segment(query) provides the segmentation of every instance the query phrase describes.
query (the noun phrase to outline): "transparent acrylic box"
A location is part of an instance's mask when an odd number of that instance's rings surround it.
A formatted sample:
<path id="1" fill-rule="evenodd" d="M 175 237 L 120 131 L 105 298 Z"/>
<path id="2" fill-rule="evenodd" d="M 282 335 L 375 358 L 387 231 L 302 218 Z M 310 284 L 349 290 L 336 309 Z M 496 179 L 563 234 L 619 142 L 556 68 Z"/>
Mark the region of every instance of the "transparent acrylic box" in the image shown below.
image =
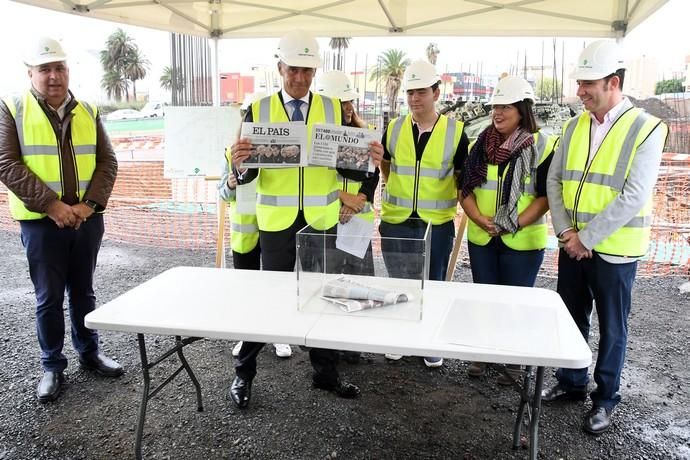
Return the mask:
<path id="1" fill-rule="evenodd" d="M 337 226 L 329 230 L 317 230 L 320 226 L 318 222 L 301 229 L 296 235 L 298 306 L 299 311 L 354 316 L 364 316 L 419 321 L 422 317 L 424 283 L 428 280 L 431 236 L 431 225 L 417 219 L 409 219 L 406 223 L 397 225 L 408 227 L 401 230 L 407 237 L 380 236 L 377 225 L 372 233 L 370 243 L 363 258 L 341 250 L 343 243 L 347 246 L 364 236 L 337 236 Z M 341 277 L 345 277 L 347 281 L 366 287 L 405 295 L 408 300 L 404 302 L 356 311 L 348 311 L 343 307 L 322 298 L 325 285 Z"/>

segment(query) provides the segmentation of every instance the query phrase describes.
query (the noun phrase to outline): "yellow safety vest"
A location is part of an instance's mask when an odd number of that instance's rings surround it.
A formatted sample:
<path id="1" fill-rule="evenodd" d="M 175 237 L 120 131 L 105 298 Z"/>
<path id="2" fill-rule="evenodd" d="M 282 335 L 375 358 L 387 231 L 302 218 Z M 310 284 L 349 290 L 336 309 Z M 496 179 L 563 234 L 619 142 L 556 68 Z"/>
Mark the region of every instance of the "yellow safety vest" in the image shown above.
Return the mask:
<path id="1" fill-rule="evenodd" d="M 509 166 L 505 168 L 503 173 L 499 178 L 499 165 L 487 164 L 487 182 L 473 189 L 474 196 L 479 210 L 482 215 L 489 217 L 495 216 L 500 203 L 500 198 L 505 178 L 508 172 Z M 548 230 L 545 216 L 542 216 L 535 222 L 518 230 L 515 234 L 507 234 L 501 235 L 501 239 L 509 248 L 520 251 L 542 249 L 546 248 Z M 539 132 L 534 134 L 535 142 L 534 146 L 540 159 L 538 163 L 540 166 L 554 150 L 558 136 L 547 136 Z M 537 197 L 534 179 L 529 173 L 524 179 L 524 190 L 518 201 L 518 214 L 522 213 Z M 474 244 L 484 246 L 492 239 L 491 235 L 469 218 L 468 225 L 468 240 Z M 515 176 L 513 180 L 521 180 Z"/>
<path id="2" fill-rule="evenodd" d="M 341 189 L 346 192 L 355 195 L 357 195 L 361 186 L 361 182 L 349 179 L 344 178 L 338 174 L 337 176 L 338 180 L 342 185 Z M 374 222 L 374 216 L 375 218 L 373 206 L 368 200 L 364 206 L 363 210 L 358 213 L 357 216 L 365 220 Z"/>
<path id="3" fill-rule="evenodd" d="M 257 246 L 259 238 L 259 231 L 257 223 L 257 219 L 255 214 L 243 214 L 238 212 L 236 200 L 232 199 L 230 202 L 231 241 L 231 247 L 233 251 L 242 254 L 246 254 L 250 252 Z M 229 165 L 231 164 L 231 150 L 228 146 L 226 150 L 225 155 Z M 242 188 L 242 185 L 237 186 Z"/>
<path id="4" fill-rule="evenodd" d="M 393 119 L 388 126 L 386 144 L 391 157 L 391 167 L 382 202 L 382 218 L 384 222 L 396 224 L 405 221 L 415 210 L 423 221 L 438 225 L 452 220 L 457 212 L 457 187 L 454 175 L 454 165 L 453 160 L 463 132 L 463 123 L 450 119 L 444 115 L 440 115 L 426 146 L 420 161 L 417 161 L 413 136 L 411 114 L 405 117 Z"/>
<path id="5" fill-rule="evenodd" d="M 61 161 L 61 142 L 57 137 L 47 116 L 31 92 L 27 91 L 21 98 L 3 98 L 5 103 L 15 120 L 23 163 L 61 199 L 63 192 Z M 70 125 L 73 153 L 75 159 L 78 197 L 82 200 L 89 185 L 96 166 L 96 150 L 97 130 L 96 125 L 97 107 L 79 100 L 72 111 L 73 115 Z M 32 220 L 44 218 L 46 214 L 29 211 L 21 200 L 9 190 L 8 195 L 10 213 L 15 220 Z"/>
<path id="6" fill-rule="evenodd" d="M 657 118 L 638 108 L 630 108 L 616 120 L 588 165 L 590 145 L 591 119 L 588 111 L 577 117 L 569 120 L 565 126 L 562 140 L 564 148 L 562 179 L 564 206 L 576 230 L 583 230 L 592 219 L 606 208 L 622 191 L 638 147 L 659 124 L 668 134 L 668 127 Z M 593 249 L 599 253 L 619 256 L 640 257 L 646 253 L 649 243 L 652 215 L 652 197 L 651 193 L 641 211 L 627 223 L 597 245 Z"/>
<path id="7" fill-rule="evenodd" d="M 259 229 L 263 231 L 278 231 L 286 229 L 294 222 L 299 211 L 303 210 L 306 222 L 317 230 L 324 230 L 336 225 L 339 216 L 340 204 L 338 197 L 338 183 L 335 169 L 317 166 L 275 169 L 261 168 L 257 180 L 257 217 Z M 308 139 L 310 138 L 313 125 L 319 123 L 341 124 L 341 110 L 339 101 L 313 93 L 307 116 Z M 289 122 L 287 114 L 279 95 L 275 93 L 252 104 L 252 115 L 255 122 L 266 123 Z"/>

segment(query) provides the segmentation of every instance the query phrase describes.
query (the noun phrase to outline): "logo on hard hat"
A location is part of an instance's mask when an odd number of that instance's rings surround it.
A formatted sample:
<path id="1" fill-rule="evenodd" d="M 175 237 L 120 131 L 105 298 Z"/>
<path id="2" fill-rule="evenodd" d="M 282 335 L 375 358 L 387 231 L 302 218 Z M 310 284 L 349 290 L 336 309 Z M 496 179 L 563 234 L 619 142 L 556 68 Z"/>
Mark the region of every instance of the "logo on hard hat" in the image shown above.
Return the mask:
<path id="1" fill-rule="evenodd" d="M 305 48 L 304 51 L 306 53 L 310 52 L 309 51 L 309 48 Z"/>
<path id="2" fill-rule="evenodd" d="M 44 47 L 44 49 L 46 52 L 49 51 L 49 47 Z"/>
<path id="3" fill-rule="evenodd" d="M 588 64 L 588 60 L 586 59 L 583 60 L 583 65 L 587 65 Z"/>

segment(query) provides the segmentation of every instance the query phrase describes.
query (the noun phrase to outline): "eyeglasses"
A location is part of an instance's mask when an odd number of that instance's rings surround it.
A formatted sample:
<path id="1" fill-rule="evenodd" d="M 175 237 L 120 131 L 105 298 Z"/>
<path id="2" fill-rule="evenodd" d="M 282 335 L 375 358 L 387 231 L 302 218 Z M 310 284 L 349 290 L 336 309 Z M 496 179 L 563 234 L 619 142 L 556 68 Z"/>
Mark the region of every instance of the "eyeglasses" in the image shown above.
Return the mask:
<path id="1" fill-rule="evenodd" d="M 517 108 L 516 107 L 512 105 L 493 105 L 492 107 L 492 111 L 495 112 L 507 112 Z"/>

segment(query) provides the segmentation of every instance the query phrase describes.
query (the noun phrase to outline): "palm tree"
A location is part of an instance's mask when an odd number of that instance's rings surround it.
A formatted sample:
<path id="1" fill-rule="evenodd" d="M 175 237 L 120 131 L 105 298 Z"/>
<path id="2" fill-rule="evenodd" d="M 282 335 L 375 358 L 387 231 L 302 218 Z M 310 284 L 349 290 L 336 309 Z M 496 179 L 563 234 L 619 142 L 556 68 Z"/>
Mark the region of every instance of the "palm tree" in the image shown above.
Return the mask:
<path id="1" fill-rule="evenodd" d="M 119 28 L 107 38 L 105 45 L 105 49 L 100 51 L 100 60 L 104 70 L 104 75 L 102 81 L 102 85 L 104 89 L 117 87 L 120 89 L 110 94 L 116 95 L 121 94 L 123 88 L 126 99 L 129 99 L 129 82 L 132 82 L 134 96 L 136 99 L 136 92 L 135 81 L 144 78 L 148 70 L 149 62 L 143 55 L 131 37 L 123 30 Z"/>
<path id="2" fill-rule="evenodd" d="M 169 91 L 180 91 L 184 89 L 185 85 L 184 78 L 180 69 L 174 74 L 171 66 L 166 66 L 163 68 L 163 72 L 159 79 L 159 83 L 161 88 Z"/>
<path id="3" fill-rule="evenodd" d="M 173 86 L 173 72 L 171 66 L 166 66 L 163 68 L 163 72 L 159 79 L 159 83 L 161 88 L 168 91 L 171 91 Z"/>
<path id="4" fill-rule="evenodd" d="M 404 51 L 395 49 L 389 49 L 379 55 L 377 66 L 372 69 L 370 80 L 375 81 L 384 82 L 387 100 L 390 108 L 391 116 L 397 114 L 397 97 L 402 83 L 402 79 L 405 69 L 411 62 L 406 58 Z"/>
<path id="5" fill-rule="evenodd" d="M 141 80 L 146 76 L 150 63 L 143 55 L 136 44 L 132 44 L 126 55 L 123 69 L 125 77 L 132 82 L 132 91 L 133 97 L 136 101 L 136 80 Z"/>
<path id="6" fill-rule="evenodd" d="M 428 60 L 431 64 L 436 65 L 437 61 L 438 54 L 440 53 L 437 43 L 431 42 L 427 45 L 426 49 L 426 53 Z"/>
<path id="7" fill-rule="evenodd" d="M 103 76 L 101 82 L 101 86 L 106 92 L 109 98 L 114 98 L 118 102 L 120 102 L 127 91 L 128 82 L 120 73 L 113 71 L 108 71 Z"/>
<path id="8" fill-rule="evenodd" d="M 343 51 L 349 47 L 349 42 L 352 37 L 331 37 L 329 44 L 330 48 L 337 52 L 333 57 L 333 61 L 332 70 L 343 70 L 344 59 L 343 58 Z"/>

